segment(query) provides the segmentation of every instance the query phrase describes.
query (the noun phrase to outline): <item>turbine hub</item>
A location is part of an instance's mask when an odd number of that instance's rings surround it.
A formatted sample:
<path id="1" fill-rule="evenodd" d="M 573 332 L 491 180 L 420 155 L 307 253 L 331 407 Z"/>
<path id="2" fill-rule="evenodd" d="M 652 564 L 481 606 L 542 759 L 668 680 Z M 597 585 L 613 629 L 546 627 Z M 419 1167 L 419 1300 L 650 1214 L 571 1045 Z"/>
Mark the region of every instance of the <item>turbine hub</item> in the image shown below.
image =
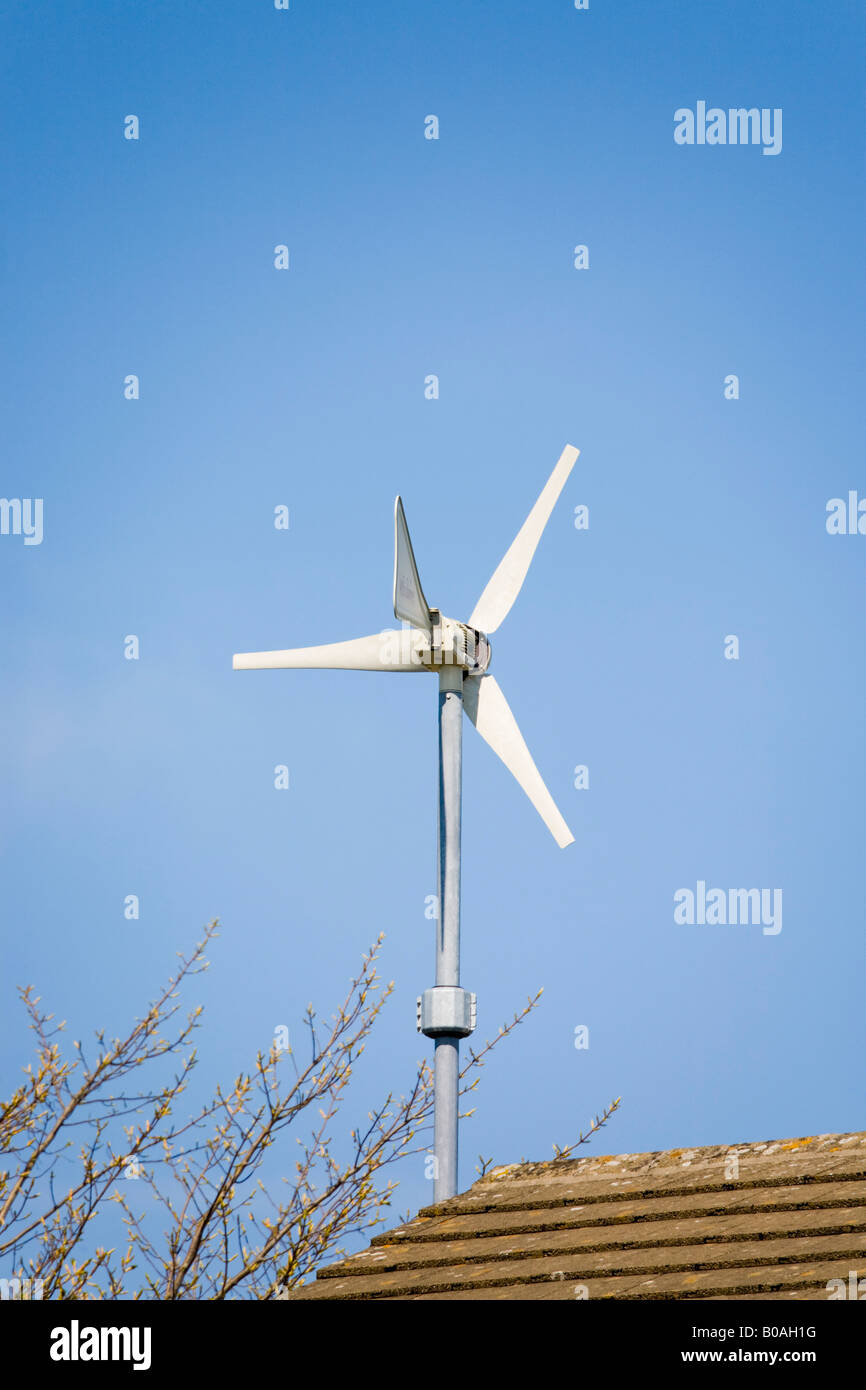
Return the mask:
<path id="1" fill-rule="evenodd" d="M 489 665 L 491 656 L 491 644 L 484 633 L 461 622 L 444 617 L 436 610 L 430 610 L 433 626 L 428 659 L 422 664 L 437 670 L 444 666 L 455 666 L 473 675 L 485 673 Z"/>

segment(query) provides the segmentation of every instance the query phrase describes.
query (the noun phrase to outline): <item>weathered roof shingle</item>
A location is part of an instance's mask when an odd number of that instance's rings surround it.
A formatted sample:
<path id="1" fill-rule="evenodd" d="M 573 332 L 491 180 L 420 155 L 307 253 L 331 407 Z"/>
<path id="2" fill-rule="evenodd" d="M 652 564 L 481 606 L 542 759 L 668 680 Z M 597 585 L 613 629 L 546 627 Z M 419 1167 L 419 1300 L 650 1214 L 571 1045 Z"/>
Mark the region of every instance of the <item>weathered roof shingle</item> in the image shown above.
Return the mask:
<path id="1" fill-rule="evenodd" d="M 866 1132 L 750 1144 L 517 1165 L 494 1170 L 465 1193 L 438 1206 L 425 1208 L 407 1225 L 376 1237 L 369 1249 L 318 1272 L 316 1281 L 292 1291 L 291 1299 L 563 1300 L 577 1297 L 631 1299 L 827 1299 L 829 1279 L 847 1280 L 852 1269 L 866 1277 Z"/>

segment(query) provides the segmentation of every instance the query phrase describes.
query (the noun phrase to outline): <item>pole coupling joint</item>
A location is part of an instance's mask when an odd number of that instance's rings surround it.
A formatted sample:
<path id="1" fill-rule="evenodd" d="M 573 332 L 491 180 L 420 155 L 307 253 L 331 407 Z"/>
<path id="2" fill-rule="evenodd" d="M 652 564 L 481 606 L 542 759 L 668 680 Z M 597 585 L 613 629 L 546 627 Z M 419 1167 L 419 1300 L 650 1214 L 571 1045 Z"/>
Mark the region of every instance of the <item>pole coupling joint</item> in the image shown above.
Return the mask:
<path id="1" fill-rule="evenodd" d="M 429 1037 L 446 1035 L 465 1037 L 472 1033 L 476 1026 L 476 995 L 456 986 L 437 986 L 426 990 L 417 999 L 416 1021 L 417 1030 Z"/>

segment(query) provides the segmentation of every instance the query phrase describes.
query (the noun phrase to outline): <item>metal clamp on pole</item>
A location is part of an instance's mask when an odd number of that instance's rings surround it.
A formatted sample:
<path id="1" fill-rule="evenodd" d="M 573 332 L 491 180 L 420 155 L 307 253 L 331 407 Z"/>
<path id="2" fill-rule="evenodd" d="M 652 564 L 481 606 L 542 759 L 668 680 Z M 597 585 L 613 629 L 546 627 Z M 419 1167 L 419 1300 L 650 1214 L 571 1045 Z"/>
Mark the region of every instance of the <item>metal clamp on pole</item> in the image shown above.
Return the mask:
<path id="1" fill-rule="evenodd" d="M 437 986 L 427 990 L 417 998 L 417 1030 L 429 1037 L 448 1035 L 456 1037 L 465 1037 L 471 1034 L 476 1026 L 476 995 L 457 986 Z"/>

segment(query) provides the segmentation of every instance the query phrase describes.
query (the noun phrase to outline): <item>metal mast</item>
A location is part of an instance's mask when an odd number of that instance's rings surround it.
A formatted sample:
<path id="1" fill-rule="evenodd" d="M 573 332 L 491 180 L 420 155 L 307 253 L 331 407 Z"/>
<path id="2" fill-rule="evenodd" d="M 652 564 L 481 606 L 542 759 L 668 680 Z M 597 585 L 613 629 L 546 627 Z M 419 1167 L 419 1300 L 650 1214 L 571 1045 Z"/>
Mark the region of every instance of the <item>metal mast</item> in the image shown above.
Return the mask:
<path id="1" fill-rule="evenodd" d="M 461 780 L 462 768 L 463 668 L 447 665 L 439 671 L 439 703 L 438 916 L 436 922 L 436 984 L 418 999 L 418 1028 L 434 1040 L 434 1201 L 441 1202 L 458 1192 L 459 1039 L 469 1035 L 475 1027 L 475 996 L 460 987 Z"/>

